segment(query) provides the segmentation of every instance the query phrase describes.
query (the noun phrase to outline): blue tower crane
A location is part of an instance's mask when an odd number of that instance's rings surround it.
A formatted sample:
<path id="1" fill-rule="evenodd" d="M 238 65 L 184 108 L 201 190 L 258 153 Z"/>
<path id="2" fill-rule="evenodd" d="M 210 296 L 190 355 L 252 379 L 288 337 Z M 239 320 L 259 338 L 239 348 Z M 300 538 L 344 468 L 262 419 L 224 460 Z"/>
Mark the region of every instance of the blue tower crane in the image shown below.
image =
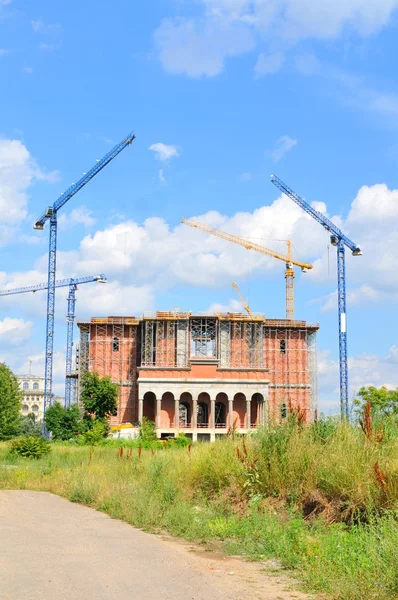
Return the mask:
<path id="1" fill-rule="evenodd" d="M 51 404 L 52 390 L 53 353 L 54 333 L 55 286 L 56 270 L 57 228 L 57 213 L 70 199 L 92 179 L 125 148 L 134 141 L 135 136 L 132 132 L 118 144 L 91 168 L 79 181 L 68 188 L 56 201 L 53 205 L 48 207 L 44 214 L 38 219 L 34 225 L 34 229 L 43 230 L 46 221 L 50 221 L 49 245 L 47 309 L 46 340 L 45 363 L 44 402 L 44 409 Z"/>
<path id="2" fill-rule="evenodd" d="M 363 255 L 360 247 L 347 237 L 343 233 L 337 226 L 321 213 L 313 208 L 275 175 L 271 175 L 271 182 L 319 223 L 330 233 L 330 240 L 332 245 L 336 247 L 337 251 L 338 306 L 339 320 L 339 348 L 340 370 L 340 403 L 342 420 L 349 417 L 348 381 L 347 333 L 346 304 L 346 282 L 345 259 L 345 245 L 349 248 L 354 256 L 358 256 Z"/>
<path id="3" fill-rule="evenodd" d="M 69 287 L 67 321 L 67 335 L 66 358 L 65 402 L 65 406 L 70 406 L 75 396 L 75 380 L 72 376 L 72 360 L 73 338 L 73 332 L 75 316 L 76 292 L 78 285 L 92 282 L 105 283 L 107 280 L 103 273 L 95 276 L 89 276 L 78 278 L 71 278 L 55 281 L 55 288 L 64 287 Z M 5 296 L 25 293 L 48 289 L 48 282 L 19 288 L 0 290 L 0 296 Z M 45 404 L 44 410 L 47 408 Z"/>

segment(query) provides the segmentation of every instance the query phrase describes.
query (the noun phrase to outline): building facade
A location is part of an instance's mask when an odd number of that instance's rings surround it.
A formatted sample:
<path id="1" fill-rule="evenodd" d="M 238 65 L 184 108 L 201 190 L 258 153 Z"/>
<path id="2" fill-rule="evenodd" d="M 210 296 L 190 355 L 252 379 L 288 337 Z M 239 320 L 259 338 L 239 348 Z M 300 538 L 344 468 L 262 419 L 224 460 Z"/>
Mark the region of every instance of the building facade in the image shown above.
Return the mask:
<path id="1" fill-rule="evenodd" d="M 23 399 L 21 405 L 21 414 L 25 416 L 31 413 L 35 415 L 35 421 L 42 421 L 44 413 L 44 376 L 30 375 L 17 375 L 19 386 L 23 393 Z M 63 404 L 65 398 L 58 396 L 53 396 L 53 402 L 60 402 Z"/>
<path id="2" fill-rule="evenodd" d="M 108 376 L 120 386 L 117 415 L 111 419 L 111 424 L 138 423 L 145 416 L 155 422 L 159 437 L 174 436 L 182 431 L 193 439 L 212 440 L 232 429 L 245 433 L 269 420 L 279 420 L 285 418 L 289 410 L 299 408 L 304 411 L 306 420 L 310 421 L 317 406 L 317 393 L 316 334 L 319 327 L 302 321 L 273 320 L 236 313 L 204 315 L 176 312 L 159 312 L 139 317 L 119 317 L 93 318 L 88 322 L 79 322 L 80 340 L 77 364 L 79 380 L 84 371 L 97 372 L 101 377 Z"/>

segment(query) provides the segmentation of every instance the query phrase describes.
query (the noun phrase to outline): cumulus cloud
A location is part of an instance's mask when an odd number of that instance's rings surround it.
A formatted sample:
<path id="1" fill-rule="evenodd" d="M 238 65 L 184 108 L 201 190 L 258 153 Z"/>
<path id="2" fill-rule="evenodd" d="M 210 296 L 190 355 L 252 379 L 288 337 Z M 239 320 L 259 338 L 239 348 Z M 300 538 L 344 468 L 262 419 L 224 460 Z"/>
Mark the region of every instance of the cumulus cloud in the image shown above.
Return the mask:
<path id="1" fill-rule="evenodd" d="M 283 156 L 291 150 L 297 145 L 297 140 L 290 137 L 286 135 L 284 135 L 277 140 L 273 149 L 271 152 L 271 155 L 274 162 L 277 162 L 282 159 Z"/>
<path id="2" fill-rule="evenodd" d="M 0 343 L 10 345 L 19 345 L 25 342 L 30 338 L 32 331 L 33 323 L 19 318 L 9 318 L 7 317 L 0 321 Z"/>
<path id="3" fill-rule="evenodd" d="M 275 73 L 280 70 L 285 60 L 283 53 L 278 53 L 267 55 L 260 53 L 258 57 L 257 62 L 254 69 L 256 76 L 260 77 L 261 76 Z"/>
<path id="4" fill-rule="evenodd" d="M 179 155 L 176 146 L 172 145 L 167 145 L 163 143 L 159 142 L 151 145 L 148 149 L 155 153 L 155 158 L 163 162 L 167 161 L 174 157 L 178 157 Z"/>
<path id="5" fill-rule="evenodd" d="M 69 215 L 62 214 L 58 219 L 58 224 L 64 227 L 68 227 L 76 225 L 84 225 L 85 227 L 89 227 L 93 226 L 96 222 L 95 218 L 91 215 L 93 215 L 92 211 L 83 205 L 83 206 L 76 208 L 71 211 Z"/>
<path id="6" fill-rule="evenodd" d="M 43 181 L 52 182 L 57 180 L 58 176 L 58 172 L 46 173 L 40 168 L 31 156 L 28 150 L 24 144 L 18 140 L 0 139 L 0 209 L 3 223 L 16 225 L 27 216 L 28 190 L 35 181 Z M 5 228 L 0 231 L 0 243 L 6 243 L 14 233 L 12 229 Z"/>
<path id="7" fill-rule="evenodd" d="M 185 74 L 191 77 L 216 76 L 222 72 L 227 58 L 243 54 L 251 50 L 259 43 L 271 47 L 276 45 L 288 49 L 303 40 L 310 39 L 327 40 L 336 38 L 342 35 L 345 29 L 354 31 L 363 37 L 375 34 L 388 24 L 398 4 L 398 0 L 347 0 L 343 3 L 332 0 L 268 0 L 199 0 L 203 11 L 195 18 L 164 19 L 153 35 L 162 66 L 169 72 L 177 74 Z M 262 74 L 275 72 L 282 64 L 281 54 L 270 51 L 261 55 L 256 67 Z"/>

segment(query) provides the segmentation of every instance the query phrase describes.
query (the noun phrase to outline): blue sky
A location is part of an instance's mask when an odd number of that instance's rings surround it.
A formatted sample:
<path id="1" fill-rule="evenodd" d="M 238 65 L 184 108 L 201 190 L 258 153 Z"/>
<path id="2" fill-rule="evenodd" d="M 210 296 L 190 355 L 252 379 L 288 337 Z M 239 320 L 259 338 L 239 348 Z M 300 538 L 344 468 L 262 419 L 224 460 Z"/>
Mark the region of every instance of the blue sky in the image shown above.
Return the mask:
<path id="1" fill-rule="evenodd" d="M 329 215 L 363 248 L 363 258 L 347 258 L 350 394 L 363 384 L 397 385 L 398 352 L 396 318 L 398 294 L 396 221 L 398 216 L 398 83 L 396 79 L 398 0 L 346 0 L 344 5 L 333 0 L 155 0 L 143 3 L 120 0 L 113 5 L 94 1 L 59 3 L 43 1 L 0 0 L 0 204 L 4 221 L 0 224 L 1 288 L 27 285 L 46 280 L 48 231 L 32 231 L 33 219 L 132 129 L 138 138 L 66 206 L 60 215 L 58 278 L 104 272 L 110 281 L 106 286 L 86 285 L 78 290 L 77 316 L 82 319 L 100 314 L 140 314 L 145 311 L 178 307 L 188 310 L 241 309 L 230 285 L 236 280 L 254 310 L 275 318 L 284 316 L 284 265 L 179 225 L 182 216 L 195 216 L 209 224 L 283 251 L 285 244 L 271 240 L 292 238 L 295 257 L 315 264 L 312 273 L 296 276 L 296 317 L 320 323 L 319 346 L 320 405 L 327 413 L 336 409 L 338 394 L 338 350 L 335 253 L 324 230 L 279 193 L 268 179 L 272 172 Z M 0 357 L 19 372 L 43 369 L 45 294 L 3 298 L 0 326 Z M 57 293 L 55 391 L 61 393 L 64 368 L 66 289 Z"/>

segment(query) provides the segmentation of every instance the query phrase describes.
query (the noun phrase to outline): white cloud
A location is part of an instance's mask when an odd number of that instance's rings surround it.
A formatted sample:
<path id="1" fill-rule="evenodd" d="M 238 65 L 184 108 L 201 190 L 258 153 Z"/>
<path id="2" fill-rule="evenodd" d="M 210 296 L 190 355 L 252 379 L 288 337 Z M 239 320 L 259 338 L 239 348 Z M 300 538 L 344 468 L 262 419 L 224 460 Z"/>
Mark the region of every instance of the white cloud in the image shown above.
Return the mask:
<path id="1" fill-rule="evenodd" d="M 349 376 L 349 398 L 352 399 L 362 386 L 368 386 L 372 385 L 378 387 L 385 386 L 389 388 L 394 388 L 398 387 L 398 346 L 393 345 L 385 356 L 375 354 L 363 353 L 357 356 L 352 356 L 348 358 Z M 321 411 L 338 413 L 339 409 L 338 399 L 339 395 L 338 383 L 339 379 L 339 364 L 337 360 L 332 360 L 328 351 L 319 353 L 318 360 L 319 406 Z"/>
<path id="2" fill-rule="evenodd" d="M 159 142 L 151 145 L 148 149 L 155 153 L 155 158 L 163 162 L 167 161 L 174 157 L 178 157 L 179 155 L 176 146 L 172 145 L 167 145 L 163 143 Z"/>
<path id="3" fill-rule="evenodd" d="M 260 53 L 258 57 L 257 62 L 254 69 L 256 76 L 260 77 L 261 76 L 275 73 L 280 70 L 285 60 L 283 53 L 278 53 L 267 55 Z"/>
<path id="4" fill-rule="evenodd" d="M 230 299 L 230 301 L 226 304 L 216 303 L 212 303 L 204 312 L 209 314 L 220 313 L 225 313 L 229 312 L 234 313 L 240 313 L 245 312 L 242 303 L 238 300 L 234 299 Z"/>
<path id="5" fill-rule="evenodd" d="M 31 336 L 33 324 L 32 322 L 28 322 L 23 319 L 5 317 L 0 323 L 0 343 L 10 345 L 19 345 L 27 341 Z"/>
<path id="6" fill-rule="evenodd" d="M 0 243 L 6 243 L 15 232 L 8 225 L 17 225 L 27 216 L 28 190 L 33 183 L 38 180 L 43 181 L 55 181 L 58 175 L 56 172 L 50 173 L 46 173 L 40 169 L 25 146 L 18 140 L 0 139 L 0 210 L 2 217 L 2 221 L 7 224 L 7 228 L 0 230 Z"/>
<path id="7" fill-rule="evenodd" d="M 328 40 L 340 37 L 345 30 L 352 31 L 364 37 L 376 34 L 389 23 L 398 5 L 398 0 L 346 0 L 345 2 L 332 0 L 243 0 L 197 0 L 202 6 L 202 12 L 195 18 L 164 19 L 154 34 L 154 38 L 161 62 L 166 71 L 176 74 L 185 74 L 191 77 L 216 76 L 222 72 L 227 58 L 243 54 L 251 50 L 259 43 L 268 47 L 268 52 L 261 54 L 257 67 L 262 74 L 275 72 L 281 65 L 281 49 L 290 49 L 300 41 L 308 39 Z M 275 47 L 280 49 L 275 53 Z"/>
<path id="8" fill-rule="evenodd" d="M 58 224 L 65 228 L 76 225 L 84 225 L 85 227 L 89 227 L 93 226 L 96 222 L 95 218 L 91 215 L 93 215 L 92 211 L 83 205 L 83 206 L 73 209 L 68 215 L 62 214 L 58 219 Z"/>
<path id="9" fill-rule="evenodd" d="M 60 24 L 51 24 L 45 23 L 42 17 L 39 18 L 31 21 L 32 28 L 34 32 L 47 35 L 52 35 L 58 33 L 60 29 Z"/>
<path id="10" fill-rule="evenodd" d="M 165 183 L 164 170 L 162 169 L 160 169 L 158 175 L 159 175 L 159 179 L 161 183 Z"/>
<path id="11" fill-rule="evenodd" d="M 252 33 L 244 24 L 236 23 L 225 23 L 216 15 L 209 18 L 197 20 L 189 19 L 165 19 L 154 33 L 155 44 L 159 53 L 160 60 L 165 70 L 174 74 L 185 74 L 193 78 L 198 78 L 203 76 L 210 77 L 220 74 L 223 70 L 225 61 L 228 57 L 240 55 L 253 49 L 255 43 Z"/>
<path id="12" fill-rule="evenodd" d="M 273 149 L 271 152 L 271 155 L 274 162 L 278 162 L 284 155 L 294 148 L 297 144 L 297 140 L 290 137 L 286 135 L 284 135 L 277 140 Z"/>
<path id="13" fill-rule="evenodd" d="M 33 68 L 29 66 L 25 66 L 23 69 L 23 71 L 29 74 L 32 74 L 33 72 Z"/>
<path id="14" fill-rule="evenodd" d="M 12 3 L 12 0 L 0 0 L 0 5 L 6 6 Z"/>
<path id="15" fill-rule="evenodd" d="M 52 52 L 57 49 L 57 46 L 55 44 L 41 43 L 40 46 L 40 50 L 48 52 Z"/>

